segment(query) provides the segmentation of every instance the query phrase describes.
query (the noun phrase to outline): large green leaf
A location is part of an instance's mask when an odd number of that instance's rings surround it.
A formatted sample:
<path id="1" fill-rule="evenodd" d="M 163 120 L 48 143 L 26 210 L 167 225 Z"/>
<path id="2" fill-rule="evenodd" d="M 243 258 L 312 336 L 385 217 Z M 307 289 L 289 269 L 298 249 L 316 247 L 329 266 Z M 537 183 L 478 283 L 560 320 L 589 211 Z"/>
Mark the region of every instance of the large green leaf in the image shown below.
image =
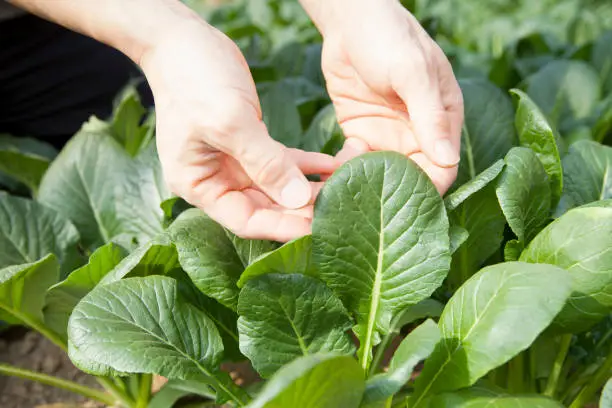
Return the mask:
<path id="1" fill-rule="evenodd" d="M 246 396 L 234 385 L 226 374 L 222 374 L 218 368 L 223 352 L 222 340 L 213 322 L 202 312 L 190 304 L 180 300 L 176 280 L 160 275 L 141 278 L 130 278 L 97 287 L 81 300 L 74 310 L 69 322 L 68 332 L 70 341 L 77 350 L 93 362 L 106 365 L 117 371 L 128 373 L 154 373 L 170 379 L 196 380 L 209 383 L 223 396 L 242 403 L 246 402 Z"/>
<path id="2" fill-rule="evenodd" d="M 580 141 L 571 145 L 568 154 L 563 158 L 564 184 L 563 194 L 556 211 L 556 215 L 560 215 L 572 208 L 595 201 L 612 198 L 612 148 L 592 141 Z"/>
<path id="3" fill-rule="evenodd" d="M 454 288 L 458 288 L 464 281 L 477 272 L 484 262 L 499 249 L 503 239 L 505 220 L 495 193 L 494 185 L 489 185 L 471 196 L 457 208 L 449 214 L 451 226 L 457 226 L 467 230 L 469 235 L 465 241 L 453 254 L 451 271 L 449 275 L 449 282 Z"/>
<path id="4" fill-rule="evenodd" d="M 561 408 L 565 407 L 561 403 L 547 397 L 534 395 L 509 395 L 487 396 L 471 395 L 465 392 L 458 392 L 456 393 L 445 393 L 432 399 L 429 406 L 432 408 L 511 408 Z"/>
<path id="5" fill-rule="evenodd" d="M 45 324 L 57 333 L 66 338 L 68 337 L 66 332 L 69 318 L 72 311 L 79 301 L 97 285 L 107 273 L 111 271 L 125 257 L 126 253 L 124 249 L 111 242 L 101 247 L 92 254 L 89 260 L 88 264 L 74 271 L 64 280 L 51 287 L 47 292 L 44 311 Z"/>
<path id="6" fill-rule="evenodd" d="M 388 152 L 372 152 L 351 160 L 338 169 L 326 183 L 318 196 L 313 223 L 313 266 L 321 278 L 339 295 L 351 313 L 355 314 L 357 322 L 356 332 L 361 341 L 360 354 L 363 366 L 369 365 L 371 349 L 376 343 L 379 334 L 388 332 L 392 318 L 408 306 L 429 297 L 445 278 L 450 262 L 449 226 L 443 202 L 427 175 L 414 163 L 400 154 Z"/>
<path id="7" fill-rule="evenodd" d="M 500 159 L 492 164 L 492 165 L 464 184 L 462 185 L 456 190 L 444 198 L 445 205 L 448 211 L 454 210 L 471 196 L 484 188 L 497 178 L 502 171 L 505 165 L 504 160 Z"/>
<path id="8" fill-rule="evenodd" d="M 464 109 L 465 115 L 464 128 L 462 133 L 461 154 L 461 160 L 459 166 L 459 171 L 455 185 L 459 186 L 474 178 L 498 160 L 503 158 L 509 149 L 515 144 L 516 138 L 514 126 L 514 111 L 510 97 L 500 89 L 485 79 L 460 79 L 460 84 L 464 97 Z"/>
<path id="9" fill-rule="evenodd" d="M 364 389 L 364 374 L 354 358 L 348 356 L 328 355 L 309 355 L 297 359 L 280 369 L 266 384 L 253 402 L 247 408 L 285 408 L 289 407 L 312 408 L 322 408 L 357 407 L 361 401 Z"/>
<path id="10" fill-rule="evenodd" d="M 26 185 L 35 195 L 41 180 L 49 165 L 54 154 L 53 149 L 48 149 L 41 141 L 42 148 L 30 148 L 36 143 L 32 139 L 18 138 L 7 135 L 0 135 L 0 172 L 13 178 Z M 53 152 L 53 155 L 47 154 L 47 151 Z"/>
<path id="11" fill-rule="evenodd" d="M 300 146 L 301 142 L 302 129 L 300 115 L 296 105 L 296 101 L 293 96 L 291 90 L 286 87 L 284 82 L 280 81 L 271 86 L 264 94 L 261 99 L 261 103 L 263 118 L 271 137 L 289 147 L 296 148 Z"/>
<path id="12" fill-rule="evenodd" d="M 277 249 L 263 255 L 248 265 L 237 283 L 238 287 L 242 288 L 247 281 L 262 275 L 272 273 L 279 273 L 290 274 L 295 273 L 306 274 L 310 272 L 309 267 L 311 254 L 312 240 L 312 236 L 308 235 L 289 242 Z"/>
<path id="13" fill-rule="evenodd" d="M 399 391 L 410 379 L 414 367 L 421 361 L 427 358 L 432 352 L 440 339 L 440 332 L 436 323 L 431 320 L 427 320 L 402 340 L 391 361 L 388 372 L 374 376 L 366 382 L 366 388 L 362 404 L 370 404 L 377 401 L 386 401 Z"/>
<path id="14" fill-rule="evenodd" d="M 30 263 L 10 266 L 0 270 L 0 319 L 10 323 L 23 324 L 33 327 L 42 324 L 45 293 L 47 289 L 59 280 L 59 266 L 55 255 L 50 254 L 40 260 Z"/>
<path id="15" fill-rule="evenodd" d="M 608 93 L 612 92 L 612 50 L 610 46 L 612 42 L 612 32 L 611 30 L 598 38 L 594 45 L 592 50 L 591 61 L 598 71 L 603 85 L 603 89 L 604 93 Z"/>
<path id="16" fill-rule="evenodd" d="M 497 184 L 496 193 L 502 210 L 510 227 L 521 243 L 528 243 L 543 227 L 548 221 L 551 209 L 551 195 L 549 179 L 543 166 L 535 153 L 531 149 L 524 147 L 515 147 L 510 150 L 505 159 L 506 166 Z"/>
<path id="17" fill-rule="evenodd" d="M 160 207 L 161 202 L 158 183 L 161 172 L 146 166 L 159 166 L 158 161 L 152 160 L 133 159 L 110 135 L 102 131 L 98 125 L 87 123 L 80 132 L 71 139 L 49 168 L 42 181 L 39 192 L 39 200 L 72 221 L 80 232 L 84 245 L 89 248 L 95 248 L 111 241 L 118 241 L 129 246 L 134 239 L 139 242 L 146 242 L 162 230 L 163 212 Z"/>
<path id="18" fill-rule="evenodd" d="M 426 397 L 445 391 L 450 391 L 470 386 L 492 369 L 501 365 L 528 347 L 550 323 L 563 306 L 570 293 L 571 276 L 565 271 L 555 266 L 512 262 L 507 262 L 485 268 L 468 280 L 453 296 L 447 304 L 439 321 L 442 339 L 426 363 L 415 384 L 415 392 L 411 398 L 411 407 L 421 406 Z"/>
<path id="19" fill-rule="evenodd" d="M 511 93 L 518 99 L 518 103 L 515 124 L 521 145 L 530 148 L 535 152 L 542 163 L 550 180 L 550 186 L 552 205 L 555 207 L 562 193 L 563 183 L 561 161 L 557 144 L 553 131 L 545 116 L 534 102 L 530 99 L 528 95 L 522 91 L 517 89 L 512 89 Z"/>
<path id="20" fill-rule="evenodd" d="M 11 265 L 32 263 L 52 252 L 56 255 L 62 266 L 63 276 L 74 268 L 77 258 L 77 244 L 79 240 L 79 235 L 75 227 L 65 218 L 46 207 L 32 200 L 16 197 L 0 192 L 0 268 Z"/>
<path id="21" fill-rule="evenodd" d="M 526 92 L 552 123 L 556 127 L 562 131 L 570 126 L 573 121 L 589 117 L 601 96 L 601 89 L 600 82 L 597 72 L 588 64 L 582 61 L 570 60 L 557 60 L 549 63 L 527 79 Z"/>
<path id="22" fill-rule="evenodd" d="M 336 116 L 335 109 L 333 104 L 329 104 L 317 113 L 304 135 L 303 138 L 302 148 L 309 151 L 320 152 L 328 154 L 334 154 L 338 152 L 342 146 L 344 141 L 344 137 Z"/>
<path id="23" fill-rule="evenodd" d="M 598 207 L 573 209 L 556 220 L 539 233 L 522 254 L 521 260 L 527 262 L 552 264 L 566 269 L 572 277 L 572 293 L 565 306 L 554 322 L 565 331 L 577 332 L 585 330 L 612 312 L 612 208 Z"/>
<path id="24" fill-rule="evenodd" d="M 238 306 L 238 328 L 240 336 L 240 349 L 251 361 L 255 369 L 264 377 L 269 377 L 281 367 L 300 356 L 326 352 L 342 354 L 352 354 L 354 347 L 347 332 L 352 326 L 349 316 L 341 302 L 324 283 L 316 279 L 298 274 L 285 275 L 279 274 L 269 274 L 247 282 L 240 294 Z"/>
<path id="25" fill-rule="evenodd" d="M 211 219 L 198 209 L 191 209 L 182 213 L 168 229 L 169 234 L 178 251 L 180 264 L 195 284 L 203 293 L 235 311 L 237 307 L 239 289 L 237 285 L 238 280 L 245 267 L 236 251 L 236 247 L 224 228 Z"/>

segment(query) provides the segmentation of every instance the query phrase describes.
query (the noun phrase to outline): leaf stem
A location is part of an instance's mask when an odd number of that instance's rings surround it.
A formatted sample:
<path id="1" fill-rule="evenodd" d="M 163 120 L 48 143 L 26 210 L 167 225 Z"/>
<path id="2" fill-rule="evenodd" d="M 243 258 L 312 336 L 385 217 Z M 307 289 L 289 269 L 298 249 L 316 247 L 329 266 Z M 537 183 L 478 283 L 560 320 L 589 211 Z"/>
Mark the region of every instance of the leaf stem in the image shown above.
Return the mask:
<path id="1" fill-rule="evenodd" d="M 547 384 L 545 390 L 543 394 L 552 398 L 556 394 L 557 388 L 558 383 L 561 372 L 566 359 L 569 348 L 573 337 L 572 334 L 566 334 L 561 336 L 559 349 L 556 357 L 553 363 L 552 369 L 550 374 L 548 378 Z"/>
<path id="2" fill-rule="evenodd" d="M 580 392 L 576 398 L 568 408 L 581 408 L 585 406 L 609 378 L 612 370 L 612 353 L 609 353 L 604 362 L 592 379 Z"/>
<path id="3" fill-rule="evenodd" d="M 125 391 L 120 389 L 111 379 L 104 377 L 96 377 L 96 379 L 101 386 L 106 389 L 108 393 L 114 397 L 116 401 L 120 402 L 124 406 L 128 408 L 134 407 L 135 403 L 126 393 Z"/>
<path id="4" fill-rule="evenodd" d="M 114 405 L 116 401 L 113 397 L 101 391 L 85 386 L 79 384 L 72 381 L 62 379 L 24 369 L 18 368 L 5 364 L 0 364 L 0 374 L 8 376 L 16 377 L 32 381 L 62 389 L 84 396 L 90 399 L 95 400 L 110 406 Z"/>
<path id="5" fill-rule="evenodd" d="M 509 363 L 508 384 L 508 388 L 511 392 L 515 393 L 519 393 L 524 392 L 524 382 L 525 372 L 524 359 L 524 355 L 521 351 L 521 353 L 515 356 Z"/>
<path id="6" fill-rule="evenodd" d="M 135 407 L 138 408 L 147 408 L 151 396 L 152 378 L 153 378 L 152 374 L 143 374 L 140 379 L 139 389 L 138 396 Z"/>

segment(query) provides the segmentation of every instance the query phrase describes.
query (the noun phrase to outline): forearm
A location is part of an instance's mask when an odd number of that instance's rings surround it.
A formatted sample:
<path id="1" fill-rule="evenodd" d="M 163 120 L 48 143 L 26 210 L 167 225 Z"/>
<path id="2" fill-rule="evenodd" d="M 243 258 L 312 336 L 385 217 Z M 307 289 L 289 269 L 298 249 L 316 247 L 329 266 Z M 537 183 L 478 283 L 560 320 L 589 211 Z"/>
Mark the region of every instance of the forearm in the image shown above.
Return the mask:
<path id="1" fill-rule="evenodd" d="M 136 63 L 140 62 L 141 57 L 150 48 L 160 41 L 173 30 L 189 24 L 204 24 L 189 8 L 177 0 L 89 0 L 9 0 L 9 2 L 38 16 L 98 40 L 121 51 Z"/>
<path id="2" fill-rule="evenodd" d="M 323 36 L 332 28 L 346 24 L 355 24 L 359 25 L 361 20 L 373 16 L 381 9 L 381 5 L 385 3 L 392 4 L 398 4 L 398 0 L 299 0 L 302 6 L 310 17 Z"/>

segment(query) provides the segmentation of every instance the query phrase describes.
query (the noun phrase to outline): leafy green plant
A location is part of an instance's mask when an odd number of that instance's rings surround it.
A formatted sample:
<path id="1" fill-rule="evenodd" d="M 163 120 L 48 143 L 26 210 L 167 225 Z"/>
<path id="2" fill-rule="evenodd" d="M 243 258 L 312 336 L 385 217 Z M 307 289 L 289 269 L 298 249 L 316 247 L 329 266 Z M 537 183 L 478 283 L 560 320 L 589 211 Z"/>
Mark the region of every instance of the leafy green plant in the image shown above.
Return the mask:
<path id="1" fill-rule="evenodd" d="M 209 405 L 261 407 L 583 407 L 600 399 L 602 408 L 610 401 L 612 365 L 612 196 L 610 135 L 609 52 L 601 38 L 583 50 L 536 32 L 485 58 L 495 62 L 491 71 L 460 79 L 466 106 L 459 177 L 447 195 L 441 198 L 425 173 L 409 159 L 392 152 L 367 153 L 346 163 L 326 182 L 315 205 L 312 234 L 287 243 L 241 239 L 168 192 L 162 180 L 154 142 L 154 113 L 145 111 L 132 87 L 119 95 L 111 119 L 90 119 L 60 153 L 12 137 L 0 138 L 0 171 L 12 180 L 0 197 L 0 320 L 37 330 L 66 352 L 77 367 L 99 379 L 102 391 L 0 363 L 0 372 L 64 388 L 111 406 L 171 408 L 188 397 Z M 209 18 L 235 38 L 247 56 L 261 96 L 264 119 L 273 136 L 287 145 L 334 154 L 344 141 L 320 74 L 320 40 L 300 11 L 287 2 L 251 1 L 216 9 Z M 254 384 L 237 385 L 226 370 L 229 362 L 252 367 L 260 377 Z M 170 380 L 158 393 L 150 395 L 153 374 Z M 424 1 L 410 3 L 432 18 L 443 9 L 424 9 Z M 453 63 L 461 65 L 467 59 L 460 55 Z"/>

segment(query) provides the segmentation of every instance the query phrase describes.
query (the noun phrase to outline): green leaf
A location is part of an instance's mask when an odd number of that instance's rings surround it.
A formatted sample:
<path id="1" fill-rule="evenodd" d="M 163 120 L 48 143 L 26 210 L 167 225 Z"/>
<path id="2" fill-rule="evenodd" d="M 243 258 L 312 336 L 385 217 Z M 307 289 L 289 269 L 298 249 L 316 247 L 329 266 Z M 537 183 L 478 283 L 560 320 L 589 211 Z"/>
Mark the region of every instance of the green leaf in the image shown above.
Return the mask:
<path id="1" fill-rule="evenodd" d="M 59 280 L 59 266 L 55 255 L 50 254 L 39 260 L 31 263 L 10 266 L 0 270 L 0 320 L 16 324 L 24 323 L 29 326 L 34 326 L 43 322 L 43 309 L 46 290 Z"/>
<path id="2" fill-rule="evenodd" d="M 553 206 L 557 204 L 562 192 L 563 184 L 561 161 L 557 144 L 553 131 L 545 116 L 538 107 L 527 94 L 520 90 L 513 88 L 510 92 L 518 99 L 518 103 L 515 124 L 521 145 L 530 148 L 536 153 L 538 158 L 542 163 L 550 180 L 551 201 Z"/>
<path id="3" fill-rule="evenodd" d="M 593 65 L 599 73 L 603 87 L 603 92 L 608 93 L 612 92 L 612 51 L 610 48 L 610 44 L 612 41 L 612 31 L 608 31 L 597 39 L 594 44 L 591 56 L 591 61 Z"/>
<path id="4" fill-rule="evenodd" d="M 92 254 L 89 260 L 88 264 L 74 271 L 64 280 L 54 285 L 47 291 L 44 312 L 44 316 L 45 324 L 65 339 L 67 339 L 67 327 L 69 318 L 74 308 L 85 295 L 95 288 L 105 275 L 113 269 L 126 255 L 126 251 L 112 242 L 101 247 Z"/>
<path id="5" fill-rule="evenodd" d="M 400 154 L 388 152 L 374 152 L 352 159 L 339 168 L 325 184 L 317 199 L 312 229 L 313 249 L 312 262 L 320 277 L 338 294 L 349 310 L 356 316 L 362 366 L 366 369 L 371 358 L 371 348 L 375 345 L 378 335 L 388 332 L 392 318 L 407 307 L 429 297 L 445 278 L 450 262 L 449 227 L 443 201 L 428 177 L 415 163 Z"/>
<path id="6" fill-rule="evenodd" d="M 417 321 L 424 318 L 439 318 L 444 308 L 443 304 L 436 300 L 429 298 L 421 301 L 415 305 L 408 307 L 402 314 L 398 316 L 396 327 L 398 332 L 401 327 Z"/>
<path id="7" fill-rule="evenodd" d="M 241 291 L 238 306 L 238 329 L 240 336 L 240 349 L 251 361 L 255 369 L 265 378 L 269 377 L 285 364 L 300 356 L 322 353 L 352 354 L 354 347 L 347 332 L 352 326 L 349 316 L 341 302 L 324 283 L 314 278 L 297 274 L 286 275 L 276 274 L 270 274 L 248 281 Z"/>
<path id="8" fill-rule="evenodd" d="M 551 265 L 530 264 L 519 262 L 507 262 L 484 268 L 468 280 L 452 297 L 447 304 L 439 321 L 442 339 L 426 363 L 415 384 L 415 391 L 411 399 L 411 407 L 420 406 L 426 397 L 445 391 L 450 391 L 470 386 L 492 369 L 503 364 L 528 347 L 550 323 L 563 306 L 570 292 L 570 276 L 566 271 Z"/>
<path id="9" fill-rule="evenodd" d="M 282 368 L 268 381 L 254 401 L 247 408 L 275 408 L 298 407 L 335 408 L 344 407 L 357 407 L 361 401 L 365 385 L 364 380 L 364 373 L 355 360 L 349 356 L 325 355 L 309 355 L 295 360 Z"/>
<path id="10" fill-rule="evenodd" d="M 593 140 L 602 143 L 609 138 L 612 131 L 612 92 L 607 97 L 598 104 L 598 108 L 594 116 L 597 118 L 592 128 L 592 132 Z"/>
<path id="11" fill-rule="evenodd" d="M 143 278 L 130 278 L 97 287 L 84 298 L 73 311 L 68 328 L 69 339 L 77 350 L 93 362 L 109 366 L 114 370 L 127 373 L 152 373 L 171 379 L 197 380 L 208 383 L 224 396 L 241 403 L 246 402 L 246 397 L 231 382 L 229 376 L 221 374 L 218 368 L 223 352 L 222 341 L 214 324 L 205 314 L 190 304 L 179 300 L 176 280 L 167 277 L 152 276 Z"/>
<path id="12" fill-rule="evenodd" d="M 366 383 L 366 388 L 362 404 L 368 404 L 378 401 L 386 401 L 399 391 L 409 381 L 415 366 L 421 361 L 427 358 L 432 352 L 440 339 L 440 331 L 436 323 L 431 320 L 427 320 L 404 338 L 393 356 L 387 373 L 379 374 L 369 379 Z"/>
<path id="13" fill-rule="evenodd" d="M 524 242 L 514 239 L 507 242 L 504 248 L 504 261 L 509 262 L 514 261 L 518 261 L 524 248 Z"/>
<path id="14" fill-rule="evenodd" d="M 612 376 L 606 383 L 603 389 L 600 400 L 600 408 L 612 407 Z"/>
<path id="15" fill-rule="evenodd" d="M 569 272 L 572 279 L 572 293 L 567 303 L 555 320 L 556 325 L 560 326 L 564 331 L 577 332 L 587 329 L 606 316 L 612 311 L 612 208 L 598 207 L 572 209 L 546 227 L 531 243 L 522 254 L 521 260 L 527 262 L 553 264 L 565 269 Z"/>
<path id="16" fill-rule="evenodd" d="M 449 276 L 449 283 L 456 289 L 478 270 L 487 259 L 499 249 L 503 239 L 504 226 L 506 222 L 495 193 L 494 185 L 489 185 L 471 196 L 456 209 L 449 214 L 451 226 L 460 227 L 468 231 L 468 236 L 465 242 L 453 254 L 451 270 Z"/>
<path id="17" fill-rule="evenodd" d="M 0 171 L 24 184 L 36 195 L 41 180 L 55 154 L 53 149 L 40 142 L 40 147 L 36 145 L 36 141 L 32 139 L 19 138 L 6 135 L 0 135 Z"/>
<path id="18" fill-rule="evenodd" d="M 454 225 L 450 227 L 449 236 L 450 234 L 450 248 L 451 254 L 455 253 L 459 247 L 465 243 L 469 236 L 469 232 L 461 226 Z"/>
<path id="19" fill-rule="evenodd" d="M 138 248 L 124 258 L 101 278 L 101 283 L 106 284 L 120 280 L 127 277 L 143 277 L 155 275 L 168 275 L 180 268 L 177 251 L 173 244 L 168 241 L 167 237 L 161 236 L 156 239 Z"/>
<path id="20" fill-rule="evenodd" d="M 531 98 L 553 125 L 563 132 L 573 121 L 589 117 L 601 96 L 601 89 L 600 82 L 597 72 L 588 64 L 582 61 L 557 60 L 549 63 L 526 80 L 527 84 L 526 91 Z"/>
<path id="21" fill-rule="evenodd" d="M 612 148 L 592 141 L 579 141 L 570 146 L 568 154 L 563 158 L 564 182 L 564 191 L 555 213 L 558 217 L 572 208 L 595 201 L 612 198 Z"/>
<path id="22" fill-rule="evenodd" d="M 547 223 L 551 209 L 551 195 L 549 179 L 543 166 L 536 155 L 531 149 L 524 147 L 514 147 L 508 153 L 505 159 L 506 167 L 497 183 L 496 192 L 501 208 L 509 225 L 521 243 L 528 243 Z"/>
<path id="23" fill-rule="evenodd" d="M 118 102 L 115 107 L 111 124 L 112 130 L 112 134 L 131 156 L 136 156 L 140 150 L 146 145 L 148 141 L 146 136 L 149 130 L 147 126 L 141 126 L 141 122 L 146 110 L 142 104 L 136 87 L 131 83 L 120 93 Z"/>
<path id="24" fill-rule="evenodd" d="M 492 165 L 462 185 L 456 190 L 444 198 L 444 202 L 448 212 L 454 210 L 471 196 L 484 188 L 497 178 L 502 171 L 505 165 L 504 159 L 500 159 L 492 164 Z"/>
<path id="25" fill-rule="evenodd" d="M 237 286 L 241 288 L 250 280 L 259 276 L 272 273 L 289 274 L 297 273 L 302 274 L 308 274 L 311 254 L 312 240 L 312 236 L 308 235 L 289 242 L 277 249 L 273 251 L 266 253 L 250 263 L 240 277 Z"/>
<path id="26" fill-rule="evenodd" d="M 302 131 L 300 115 L 296 105 L 296 101 L 293 96 L 290 89 L 285 86 L 283 82 L 276 82 L 265 92 L 261 99 L 261 103 L 263 118 L 271 137 L 286 146 L 292 148 L 297 148 L 300 146 Z"/>
<path id="27" fill-rule="evenodd" d="M 49 168 L 42 181 L 38 197 L 39 201 L 72 221 L 80 232 L 83 243 L 90 250 L 112 241 L 128 245 L 135 239 L 139 242 L 146 242 L 162 231 L 163 213 L 160 207 L 161 203 L 159 185 L 161 172 L 159 163 L 154 157 L 133 159 L 126 152 L 109 134 L 86 124 L 80 132 L 72 138 Z"/>
<path id="28" fill-rule="evenodd" d="M 303 140 L 302 148 L 308 151 L 319 152 L 334 155 L 341 149 L 344 142 L 344 136 L 337 119 L 333 103 L 329 104 L 317 113 L 304 135 Z"/>
<path id="29" fill-rule="evenodd" d="M 156 392 L 147 406 L 147 408 L 172 408 L 177 401 L 186 396 L 199 395 L 208 398 L 214 398 L 214 392 L 202 384 L 197 382 L 181 380 L 182 381 L 170 380 L 157 392 Z"/>
<path id="30" fill-rule="evenodd" d="M 239 291 L 237 284 L 239 278 L 245 267 L 236 251 L 235 246 L 223 227 L 211 219 L 198 209 L 191 209 L 182 213 L 168 229 L 169 234 L 178 251 L 179 261 L 182 267 L 199 289 L 208 296 L 215 299 L 225 306 L 236 311 Z"/>
<path id="31" fill-rule="evenodd" d="M 442 394 L 433 398 L 430 403 L 430 407 L 441 408 L 523 408 L 527 407 L 532 408 L 563 408 L 564 406 L 555 400 L 542 396 L 533 395 L 533 396 L 510 395 L 488 396 L 473 396 L 463 391 L 455 393 L 448 393 Z"/>
<path id="32" fill-rule="evenodd" d="M 239 257 L 244 267 L 247 267 L 264 255 L 278 248 L 280 244 L 274 241 L 262 240 L 244 239 L 237 236 L 226 229 L 226 232 L 232 242 Z"/>
<path id="33" fill-rule="evenodd" d="M 481 79 L 470 78 L 459 81 L 464 97 L 464 128 L 462 133 L 461 158 L 457 180 L 454 186 L 459 186 L 474 178 L 493 164 L 498 160 L 503 158 L 507 152 L 516 143 L 516 138 L 514 126 L 514 111 L 511 100 L 506 93 L 488 81 Z"/>
<path id="34" fill-rule="evenodd" d="M 56 255 L 62 267 L 62 275 L 66 275 L 75 265 L 77 258 L 77 246 L 79 239 L 79 235 L 75 227 L 65 218 L 37 202 L 28 199 L 16 197 L 0 192 L 0 268 L 11 265 L 33 263 L 50 253 Z"/>

